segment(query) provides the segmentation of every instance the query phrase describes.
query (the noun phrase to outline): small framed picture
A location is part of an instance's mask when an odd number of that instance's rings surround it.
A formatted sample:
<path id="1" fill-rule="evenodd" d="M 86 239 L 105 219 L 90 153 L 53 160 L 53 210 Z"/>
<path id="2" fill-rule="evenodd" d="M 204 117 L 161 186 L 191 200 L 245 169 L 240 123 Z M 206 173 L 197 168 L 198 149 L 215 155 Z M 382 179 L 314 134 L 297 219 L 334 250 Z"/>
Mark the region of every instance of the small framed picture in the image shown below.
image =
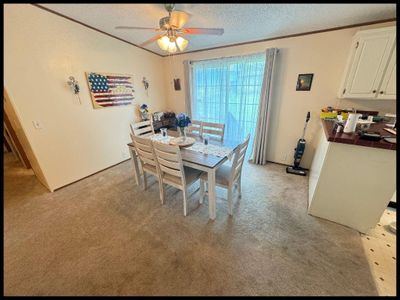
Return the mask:
<path id="1" fill-rule="evenodd" d="M 173 78 L 174 84 L 174 89 L 177 91 L 181 90 L 181 88 L 180 79 L 178 78 L 174 79 Z"/>
<path id="2" fill-rule="evenodd" d="M 309 91 L 311 88 L 311 86 L 313 78 L 313 74 L 300 74 L 299 73 L 296 87 L 296 91 Z"/>

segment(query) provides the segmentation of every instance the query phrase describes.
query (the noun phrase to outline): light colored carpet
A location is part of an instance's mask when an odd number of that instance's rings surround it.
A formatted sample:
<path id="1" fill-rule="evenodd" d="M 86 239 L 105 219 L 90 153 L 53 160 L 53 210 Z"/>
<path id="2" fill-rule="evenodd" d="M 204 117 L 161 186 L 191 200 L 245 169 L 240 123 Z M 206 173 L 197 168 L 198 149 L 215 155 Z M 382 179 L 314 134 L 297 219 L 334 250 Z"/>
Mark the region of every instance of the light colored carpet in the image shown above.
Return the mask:
<path id="1" fill-rule="evenodd" d="M 30 172 L 19 168 L 10 155 L 5 155 L 4 278 L 5 295 L 378 295 L 373 281 L 358 232 L 340 225 L 307 215 L 307 203 L 308 177 L 285 174 L 285 167 L 275 164 L 264 166 L 244 165 L 242 199 L 235 201 L 233 218 L 228 216 L 224 190 L 218 190 L 217 219 L 211 222 L 208 217 L 208 202 L 198 205 L 198 191 L 191 196 L 188 217 L 183 216 L 182 193 L 173 188 L 168 189 L 166 205 L 160 206 L 158 184 L 150 178 L 150 189 L 144 192 L 134 184 L 132 163 L 128 161 L 52 193 L 47 192 Z"/>

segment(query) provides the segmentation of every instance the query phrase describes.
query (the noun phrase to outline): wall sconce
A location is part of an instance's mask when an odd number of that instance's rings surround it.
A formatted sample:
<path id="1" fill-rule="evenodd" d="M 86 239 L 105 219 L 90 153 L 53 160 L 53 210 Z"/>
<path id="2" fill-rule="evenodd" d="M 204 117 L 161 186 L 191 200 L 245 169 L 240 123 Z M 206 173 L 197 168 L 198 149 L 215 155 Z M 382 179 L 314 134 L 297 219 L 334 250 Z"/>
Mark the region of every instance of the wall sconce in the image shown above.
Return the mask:
<path id="1" fill-rule="evenodd" d="M 144 76 L 142 82 L 146 91 L 148 97 L 148 93 L 149 83 L 148 81 Z"/>
<path id="2" fill-rule="evenodd" d="M 77 94 L 79 93 L 80 89 L 78 81 L 72 76 L 70 76 L 68 81 L 67 82 L 68 84 L 71 88 L 74 93 Z"/>
<path id="3" fill-rule="evenodd" d="M 72 76 L 70 76 L 68 81 L 67 82 L 71 89 L 77 97 L 79 101 L 80 105 L 81 103 L 81 101 L 79 95 L 80 89 L 78 81 Z"/>

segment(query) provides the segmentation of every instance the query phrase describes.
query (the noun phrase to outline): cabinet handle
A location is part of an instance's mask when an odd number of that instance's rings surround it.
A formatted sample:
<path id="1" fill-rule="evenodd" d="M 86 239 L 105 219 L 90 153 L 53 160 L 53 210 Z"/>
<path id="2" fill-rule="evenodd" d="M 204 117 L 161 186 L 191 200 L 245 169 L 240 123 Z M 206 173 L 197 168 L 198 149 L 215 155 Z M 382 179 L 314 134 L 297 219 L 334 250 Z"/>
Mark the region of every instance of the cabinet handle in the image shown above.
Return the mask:
<path id="1" fill-rule="evenodd" d="M 376 90 L 373 90 L 372 93 L 376 93 Z"/>
<path id="2" fill-rule="evenodd" d="M 384 94 L 384 91 L 380 91 L 380 94 Z"/>

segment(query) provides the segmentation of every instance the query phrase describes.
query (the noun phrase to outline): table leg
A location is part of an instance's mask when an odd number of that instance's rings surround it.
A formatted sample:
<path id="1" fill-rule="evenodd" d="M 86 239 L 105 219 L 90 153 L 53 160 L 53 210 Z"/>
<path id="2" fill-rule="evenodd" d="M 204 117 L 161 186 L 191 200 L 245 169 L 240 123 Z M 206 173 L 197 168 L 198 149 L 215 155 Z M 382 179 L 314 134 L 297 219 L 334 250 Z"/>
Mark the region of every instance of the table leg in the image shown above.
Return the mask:
<path id="1" fill-rule="evenodd" d="M 216 188 L 215 169 L 213 168 L 208 171 L 208 190 L 209 218 L 213 220 L 216 218 Z"/>
<path id="2" fill-rule="evenodd" d="M 133 148 L 129 147 L 132 160 L 134 167 L 134 174 L 136 182 L 137 185 L 141 185 L 140 173 L 139 171 L 137 155 Z"/>

